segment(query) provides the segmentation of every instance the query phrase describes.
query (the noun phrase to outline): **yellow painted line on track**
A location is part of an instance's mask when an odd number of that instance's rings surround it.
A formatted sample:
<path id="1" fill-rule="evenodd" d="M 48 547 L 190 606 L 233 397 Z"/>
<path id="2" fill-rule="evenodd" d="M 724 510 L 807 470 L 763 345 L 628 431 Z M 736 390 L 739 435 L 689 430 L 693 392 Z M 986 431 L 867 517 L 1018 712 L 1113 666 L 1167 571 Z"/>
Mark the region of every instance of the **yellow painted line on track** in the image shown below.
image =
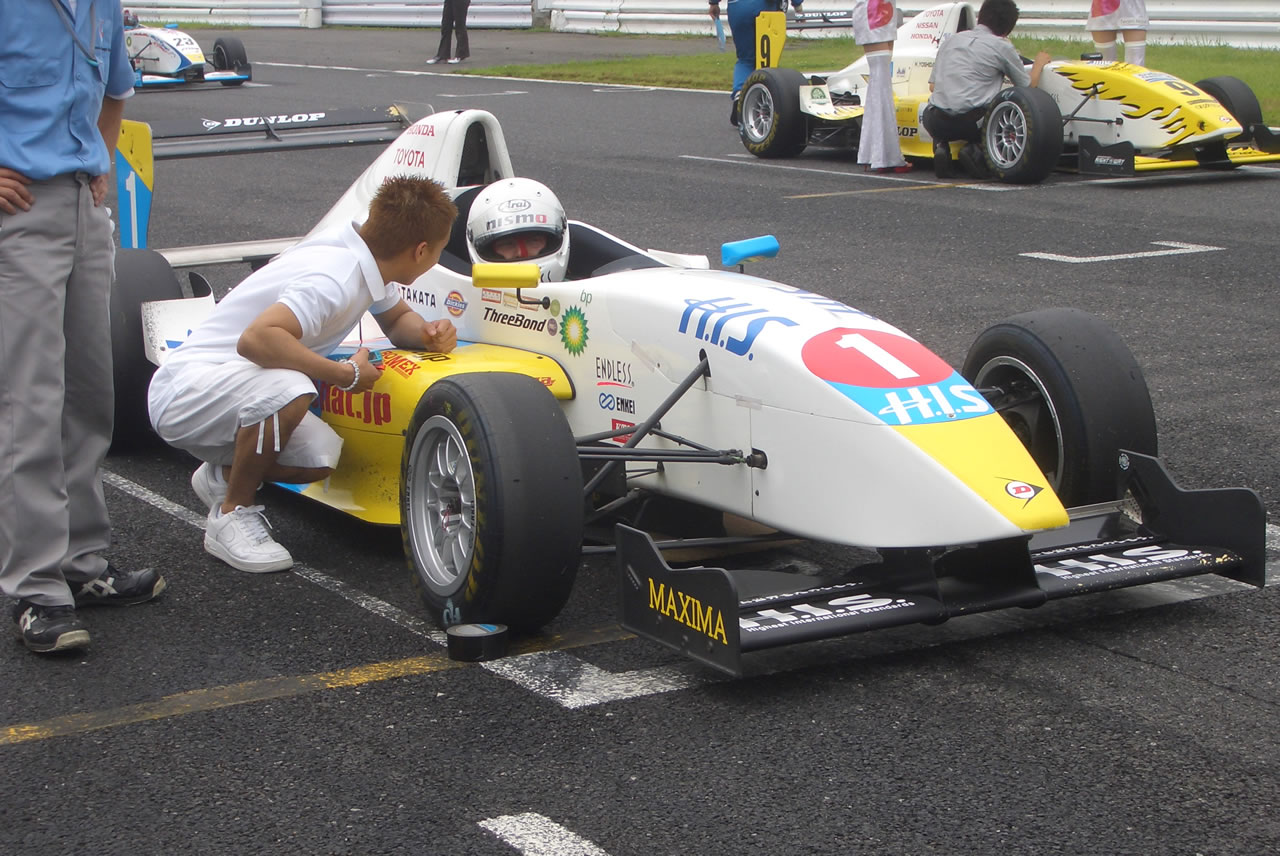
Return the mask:
<path id="1" fill-rule="evenodd" d="M 406 677 L 420 676 L 478 664 L 451 660 L 444 652 L 305 675 L 282 676 L 178 693 L 158 700 L 106 710 L 64 715 L 38 722 L 10 725 L 0 730 L 0 745 L 13 745 L 68 736 L 258 702 L 294 697 L 320 691 L 354 687 Z M 532 638 L 516 645 L 510 656 L 554 650 L 564 650 L 632 638 L 633 634 L 613 625 L 560 635 Z"/>

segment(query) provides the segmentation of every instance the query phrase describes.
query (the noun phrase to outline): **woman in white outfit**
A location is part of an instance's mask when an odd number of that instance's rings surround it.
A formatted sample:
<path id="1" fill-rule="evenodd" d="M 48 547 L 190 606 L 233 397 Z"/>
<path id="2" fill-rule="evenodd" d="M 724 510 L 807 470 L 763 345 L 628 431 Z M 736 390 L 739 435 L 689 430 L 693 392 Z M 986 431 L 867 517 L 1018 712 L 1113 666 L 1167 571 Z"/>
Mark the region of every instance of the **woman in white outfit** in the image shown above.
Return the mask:
<path id="1" fill-rule="evenodd" d="M 1117 57 L 1117 34 L 1122 32 L 1125 45 L 1124 58 L 1128 64 L 1145 66 L 1146 30 L 1149 23 L 1145 0 L 1092 0 L 1091 12 L 1086 26 L 1093 39 L 1097 50 L 1106 61 L 1115 61 Z"/>
<path id="2" fill-rule="evenodd" d="M 904 172 L 911 169 L 901 154 L 892 88 L 892 48 L 902 17 L 891 0 L 855 0 L 852 17 L 855 42 L 863 48 L 869 67 L 868 91 L 863 106 L 864 112 L 856 161 L 869 171 L 888 172 Z"/>

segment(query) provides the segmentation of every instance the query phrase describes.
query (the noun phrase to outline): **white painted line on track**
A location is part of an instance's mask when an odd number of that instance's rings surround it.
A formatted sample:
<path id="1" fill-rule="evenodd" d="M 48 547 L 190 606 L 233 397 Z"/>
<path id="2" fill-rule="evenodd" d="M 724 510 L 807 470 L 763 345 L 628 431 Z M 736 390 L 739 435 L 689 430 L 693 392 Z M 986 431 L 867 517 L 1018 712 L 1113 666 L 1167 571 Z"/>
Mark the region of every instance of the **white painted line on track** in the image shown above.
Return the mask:
<path id="1" fill-rule="evenodd" d="M 614 673 L 587 663 L 563 651 L 546 651 L 481 663 L 486 669 L 519 685 L 532 692 L 555 701 L 567 709 L 577 709 L 634 698 L 696 687 L 716 681 L 719 677 L 692 663 L 685 667 L 668 666 Z"/>
<path id="2" fill-rule="evenodd" d="M 606 851 L 562 826 L 537 813 L 525 813 L 516 815 L 508 815 L 481 821 L 477 824 L 526 856 L 608 856 Z"/>
<path id="3" fill-rule="evenodd" d="M 291 570 L 294 574 L 334 593 L 353 604 L 405 629 L 414 634 L 430 640 L 444 648 L 447 644 L 447 638 L 443 632 L 435 630 L 425 621 L 409 614 L 390 604 L 364 593 L 342 581 L 300 564 L 295 564 Z M 205 517 L 165 498 L 117 474 L 103 471 L 103 482 L 144 502 L 202 531 L 206 525 Z"/>
<path id="4" fill-rule="evenodd" d="M 475 98 L 527 95 L 528 91 L 514 90 L 504 90 L 484 93 L 456 94 L 439 94 L 438 97 L 445 98 L 466 98 L 468 99 Z"/>
<path id="5" fill-rule="evenodd" d="M 350 71 L 365 73 L 395 74 L 413 76 L 451 77 L 469 80 L 483 80 L 593 87 L 595 92 L 612 93 L 619 91 L 659 91 L 666 92 L 727 95 L 729 90 L 714 90 L 656 86 L 640 87 L 630 84 L 602 84 L 597 81 L 576 81 L 515 77 L 491 75 L 455 74 L 451 72 L 423 71 L 412 69 L 393 69 L 367 68 L 297 63 L 271 62 L 254 61 L 254 65 L 315 70 Z"/>
<path id="6" fill-rule="evenodd" d="M 756 167 L 754 168 L 783 170 L 855 178 L 860 178 L 926 187 L 966 189 L 994 192 L 1012 192 L 1028 189 L 1028 185 L 1012 185 L 993 182 L 962 183 L 942 182 L 931 179 L 916 179 L 900 176 L 792 165 L 756 159 L 747 154 L 716 157 L 693 155 L 686 155 L 677 156 L 681 159 Z M 828 194 L 812 194 L 816 196 L 835 196 L 840 194 L 836 192 Z"/>
<path id="7" fill-rule="evenodd" d="M 543 651 L 477 663 L 489 672 L 570 710 L 702 686 L 729 679 L 693 663 L 611 673 L 563 651 Z M 1047 620 L 1036 610 L 1007 611 L 962 617 L 930 629 L 917 625 L 887 629 L 863 636 L 868 657 L 889 651 L 926 649 L 952 642 L 1026 629 L 1041 629 L 1059 622 Z M 1147 585 L 1111 593 L 1108 599 L 1096 602 L 1086 598 L 1057 601 L 1051 606 L 1068 614 L 1063 622 L 1244 591 L 1249 587 L 1224 578 L 1204 576 Z M 421 619 L 319 571 L 296 564 L 291 572 L 410 632 L 445 648 L 447 637 Z M 794 671 L 831 662 L 828 645 L 836 640 L 788 648 L 784 657 L 772 652 L 753 656 L 752 676 Z M 115 473 L 103 471 L 103 482 L 202 531 L 206 518 Z M 1280 568 L 1274 557 L 1280 554 L 1280 526 L 1266 525 L 1266 551 L 1272 558 L 1267 567 L 1266 586 L 1280 583 Z"/>
<path id="8" fill-rule="evenodd" d="M 895 175 L 882 175 L 844 170 L 824 169 L 813 167 L 798 166 L 742 157 L 715 157 L 692 155 L 679 155 L 680 159 L 748 166 L 764 169 L 772 169 L 856 178 L 865 178 L 893 182 L 921 185 L 939 184 L 937 181 L 906 178 Z"/>
<path id="9" fill-rule="evenodd" d="M 1212 252 L 1226 249 L 1221 247 L 1174 241 L 1152 241 L 1153 245 L 1173 248 L 1166 250 L 1157 250 L 1094 256 L 1075 256 L 1044 252 L 1027 252 L 1018 254 L 1025 257 L 1074 264 L 1104 262 Z"/>

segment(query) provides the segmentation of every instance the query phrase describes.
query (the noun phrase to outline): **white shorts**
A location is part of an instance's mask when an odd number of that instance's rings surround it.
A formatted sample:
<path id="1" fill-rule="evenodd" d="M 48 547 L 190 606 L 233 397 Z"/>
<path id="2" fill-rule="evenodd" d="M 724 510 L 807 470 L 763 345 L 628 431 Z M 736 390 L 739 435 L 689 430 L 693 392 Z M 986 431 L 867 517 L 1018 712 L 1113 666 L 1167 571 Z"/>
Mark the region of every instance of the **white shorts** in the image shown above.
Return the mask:
<path id="1" fill-rule="evenodd" d="M 1149 23 L 1145 0 L 1093 0 L 1090 15 L 1086 27 L 1089 32 L 1099 31 L 1146 30 Z"/>
<path id="2" fill-rule="evenodd" d="M 852 21 L 856 45 L 883 43 L 895 41 L 897 31 L 902 20 L 900 12 L 890 0 L 856 0 L 852 14 Z"/>
<path id="3" fill-rule="evenodd" d="M 266 369 L 245 359 L 218 364 L 187 363 L 178 371 L 169 371 L 166 365 L 156 371 L 149 390 L 150 417 L 157 434 L 169 444 L 211 464 L 229 466 L 233 461 L 236 435 L 241 428 L 262 423 L 297 398 L 318 394 L 313 380 L 301 372 L 285 369 Z M 277 457 L 278 464 L 306 468 L 334 468 L 338 462 L 343 440 L 313 412 L 307 413 Z"/>

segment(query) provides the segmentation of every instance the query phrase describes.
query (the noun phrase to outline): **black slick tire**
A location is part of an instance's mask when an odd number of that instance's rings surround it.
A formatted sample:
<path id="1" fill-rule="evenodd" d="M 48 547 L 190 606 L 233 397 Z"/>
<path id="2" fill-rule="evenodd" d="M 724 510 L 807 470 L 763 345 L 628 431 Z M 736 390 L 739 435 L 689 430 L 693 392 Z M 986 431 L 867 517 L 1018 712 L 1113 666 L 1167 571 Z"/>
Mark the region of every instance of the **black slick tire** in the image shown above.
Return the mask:
<path id="1" fill-rule="evenodd" d="M 182 290 L 172 268 L 160 253 L 143 249 L 118 249 L 115 258 L 115 276 L 110 299 L 110 318 L 114 388 L 115 392 L 114 429 L 111 450 L 115 452 L 134 451 L 158 444 L 159 440 L 151 426 L 147 405 L 148 388 L 156 367 L 145 355 L 141 307 L 145 302 L 183 298 Z"/>
<path id="2" fill-rule="evenodd" d="M 991 326 L 976 338 L 964 361 L 962 375 L 985 394 L 1028 449 L 1065 506 L 1076 506 L 1116 499 L 1121 449 L 1152 455 L 1157 453 L 1156 423 L 1149 393 L 1141 368 L 1121 338 L 1097 317 L 1076 309 L 1055 308 L 1023 313 Z"/>
<path id="3" fill-rule="evenodd" d="M 1056 103 L 1048 93 L 1036 88 L 1015 86 L 1001 91 L 988 107 L 983 128 L 983 146 L 988 166 L 993 176 L 1006 183 L 1025 184 L 1040 183 L 1056 167 L 1063 151 L 1063 134 L 1061 113 Z"/>
<path id="4" fill-rule="evenodd" d="M 800 89 L 806 83 L 803 75 L 794 69 L 782 68 L 761 68 L 752 73 L 745 82 L 740 95 L 739 135 L 745 148 L 754 155 L 763 158 L 784 158 L 797 156 L 805 149 L 808 139 L 808 123 L 800 108 Z"/>
<path id="5" fill-rule="evenodd" d="M 494 372 L 458 375 L 434 383 L 419 401 L 408 427 L 402 462 L 400 496 L 402 537 L 411 580 L 441 628 L 464 623 L 505 624 L 515 631 L 533 631 L 551 622 L 567 602 L 580 561 L 584 508 L 581 468 L 572 434 L 558 401 L 539 382 L 524 375 Z"/>
<path id="6" fill-rule="evenodd" d="M 215 69 L 222 71 L 238 71 L 249 68 L 246 51 L 240 39 L 232 37 L 223 37 L 216 39 L 212 56 Z M 246 81 L 240 80 L 222 81 L 223 86 L 240 86 Z"/>

